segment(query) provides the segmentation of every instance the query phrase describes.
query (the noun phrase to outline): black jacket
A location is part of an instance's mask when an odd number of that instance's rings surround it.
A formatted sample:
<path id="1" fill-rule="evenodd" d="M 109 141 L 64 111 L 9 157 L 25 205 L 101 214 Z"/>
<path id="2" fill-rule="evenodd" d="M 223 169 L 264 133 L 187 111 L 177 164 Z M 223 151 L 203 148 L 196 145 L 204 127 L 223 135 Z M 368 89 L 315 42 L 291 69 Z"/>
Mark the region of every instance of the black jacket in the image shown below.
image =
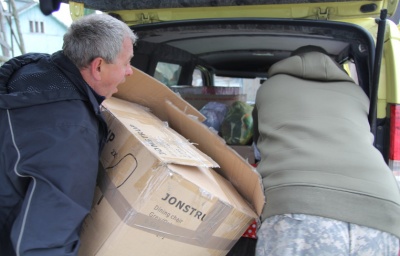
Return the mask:
<path id="1" fill-rule="evenodd" d="M 107 128 L 100 111 L 100 105 L 104 98 L 93 91 L 83 79 L 79 71 L 67 57 L 60 51 L 52 55 L 36 53 L 29 53 L 12 59 L 5 63 L 0 69 L 0 111 L 9 110 L 59 102 L 69 102 L 75 100 L 83 101 L 88 110 L 93 112 L 96 118 L 96 122 L 90 124 L 94 127 L 99 127 L 99 149 L 104 144 Z M 77 112 L 76 121 L 82 118 Z M 46 117 L 46 112 L 41 112 L 40 115 Z M 49 111 L 55 110 L 50 106 Z M 64 111 L 68 111 L 67 107 Z"/>
<path id="2" fill-rule="evenodd" d="M 3 228 L 8 223 L 12 223 L 20 211 L 24 211 L 24 205 L 20 208 L 21 201 L 30 193 L 32 204 L 29 214 L 33 214 L 32 218 L 45 219 L 48 225 L 39 226 L 48 237 L 30 236 L 30 245 L 23 242 L 18 250 L 21 254 L 37 245 L 42 248 L 61 247 L 67 244 L 75 244 L 78 238 L 79 226 L 90 210 L 94 192 L 100 152 L 104 144 L 108 128 L 101 115 L 100 104 L 105 98 L 96 94 L 84 80 L 79 71 L 61 51 L 52 55 L 44 54 L 27 54 L 11 59 L 0 68 L 0 142 L 0 189 L 0 237 L 7 237 L 7 228 Z M 59 233 L 45 232 L 45 226 L 53 227 L 56 223 Z M 17 201 L 14 196 L 2 196 L 19 194 Z M 31 226 L 41 223 L 34 221 Z"/>

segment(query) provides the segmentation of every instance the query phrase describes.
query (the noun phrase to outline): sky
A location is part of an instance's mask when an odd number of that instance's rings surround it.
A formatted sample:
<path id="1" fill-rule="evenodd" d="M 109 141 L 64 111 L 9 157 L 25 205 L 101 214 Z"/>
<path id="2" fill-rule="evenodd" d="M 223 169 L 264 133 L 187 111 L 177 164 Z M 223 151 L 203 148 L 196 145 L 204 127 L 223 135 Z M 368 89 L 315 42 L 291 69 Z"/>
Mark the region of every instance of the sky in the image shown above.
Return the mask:
<path id="1" fill-rule="evenodd" d="M 52 15 L 59 19 L 61 21 L 68 26 L 72 23 L 72 19 L 70 15 L 69 6 L 68 4 L 62 3 L 61 2 L 60 8 L 59 10 L 52 13 Z"/>
<path id="2" fill-rule="evenodd" d="M 52 13 L 52 15 L 59 19 L 61 21 L 68 26 L 72 23 L 72 19 L 70 14 L 69 5 L 69 4 L 62 3 L 60 4 L 60 8 L 59 10 Z M 101 13 L 100 11 L 96 11 L 96 12 Z"/>

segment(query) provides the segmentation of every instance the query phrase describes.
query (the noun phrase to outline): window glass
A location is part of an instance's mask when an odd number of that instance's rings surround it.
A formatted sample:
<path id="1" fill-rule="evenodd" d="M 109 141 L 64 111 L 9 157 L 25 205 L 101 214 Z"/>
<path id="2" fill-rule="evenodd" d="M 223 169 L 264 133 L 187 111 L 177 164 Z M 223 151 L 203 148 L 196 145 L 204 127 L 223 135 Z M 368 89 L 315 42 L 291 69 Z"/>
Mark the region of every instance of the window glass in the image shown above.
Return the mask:
<path id="1" fill-rule="evenodd" d="M 32 32 L 33 34 L 34 30 L 34 25 L 33 21 L 29 21 L 30 28 L 30 32 Z"/>
<path id="2" fill-rule="evenodd" d="M 181 71 L 182 67 L 179 65 L 170 63 L 162 62 L 158 62 L 156 68 L 154 76 L 154 78 L 168 86 L 177 85 L 178 81 Z"/>
<path id="3" fill-rule="evenodd" d="M 196 68 L 193 73 L 192 78 L 192 86 L 199 87 L 204 86 L 202 74 L 201 70 L 200 70 L 197 68 Z"/>
<path id="4" fill-rule="evenodd" d="M 29 21 L 29 29 L 31 33 L 44 33 L 44 22 L 32 21 L 33 20 Z"/>
<path id="5" fill-rule="evenodd" d="M 246 102 L 250 104 L 254 104 L 257 91 L 261 84 L 265 79 L 259 78 L 246 78 L 228 77 L 214 76 L 214 83 L 216 87 L 235 87 L 239 89 L 240 94 L 242 94 L 246 96 Z"/>

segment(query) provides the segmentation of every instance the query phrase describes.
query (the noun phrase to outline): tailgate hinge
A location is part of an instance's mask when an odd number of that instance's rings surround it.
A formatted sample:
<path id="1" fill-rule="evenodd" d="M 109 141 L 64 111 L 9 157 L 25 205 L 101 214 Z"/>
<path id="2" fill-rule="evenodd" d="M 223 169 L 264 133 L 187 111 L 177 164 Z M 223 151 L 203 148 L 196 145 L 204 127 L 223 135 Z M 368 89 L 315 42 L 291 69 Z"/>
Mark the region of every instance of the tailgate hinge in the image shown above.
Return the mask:
<path id="1" fill-rule="evenodd" d="M 155 13 L 141 13 L 139 14 L 138 15 L 138 23 L 141 24 L 151 23 L 155 21 L 159 21 L 158 15 Z"/>
<path id="2" fill-rule="evenodd" d="M 330 8 L 326 7 L 318 7 L 317 10 L 317 19 L 320 20 L 328 20 L 329 18 L 329 14 Z"/>

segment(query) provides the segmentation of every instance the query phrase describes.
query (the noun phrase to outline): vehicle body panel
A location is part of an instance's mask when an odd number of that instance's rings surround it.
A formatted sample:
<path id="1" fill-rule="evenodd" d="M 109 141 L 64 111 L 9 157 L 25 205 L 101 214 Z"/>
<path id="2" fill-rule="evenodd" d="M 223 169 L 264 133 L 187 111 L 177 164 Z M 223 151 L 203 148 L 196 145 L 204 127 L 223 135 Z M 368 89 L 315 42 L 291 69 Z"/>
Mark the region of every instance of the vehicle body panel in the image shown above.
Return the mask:
<path id="1" fill-rule="evenodd" d="M 83 3 L 86 8 L 99 10 L 108 12 L 113 11 L 127 10 L 132 14 L 140 14 L 145 10 L 154 13 L 164 10 L 164 14 L 160 15 L 169 20 L 204 18 L 229 17 L 254 17 L 285 18 L 310 18 L 327 14 L 333 17 L 368 17 L 379 16 L 381 9 L 387 9 L 390 17 L 394 13 L 398 1 L 378 0 L 369 1 L 347 0 L 336 1 L 328 0 L 313 1 L 307 0 L 288 1 L 266 0 L 221 0 L 217 1 L 211 0 L 187 0 L 181 1 L 175 0 L 161 1 L 155 0 L 139 1 L 113 0 L 115 1 L 97 0 L 76 0 L 75 3 Z"/>

